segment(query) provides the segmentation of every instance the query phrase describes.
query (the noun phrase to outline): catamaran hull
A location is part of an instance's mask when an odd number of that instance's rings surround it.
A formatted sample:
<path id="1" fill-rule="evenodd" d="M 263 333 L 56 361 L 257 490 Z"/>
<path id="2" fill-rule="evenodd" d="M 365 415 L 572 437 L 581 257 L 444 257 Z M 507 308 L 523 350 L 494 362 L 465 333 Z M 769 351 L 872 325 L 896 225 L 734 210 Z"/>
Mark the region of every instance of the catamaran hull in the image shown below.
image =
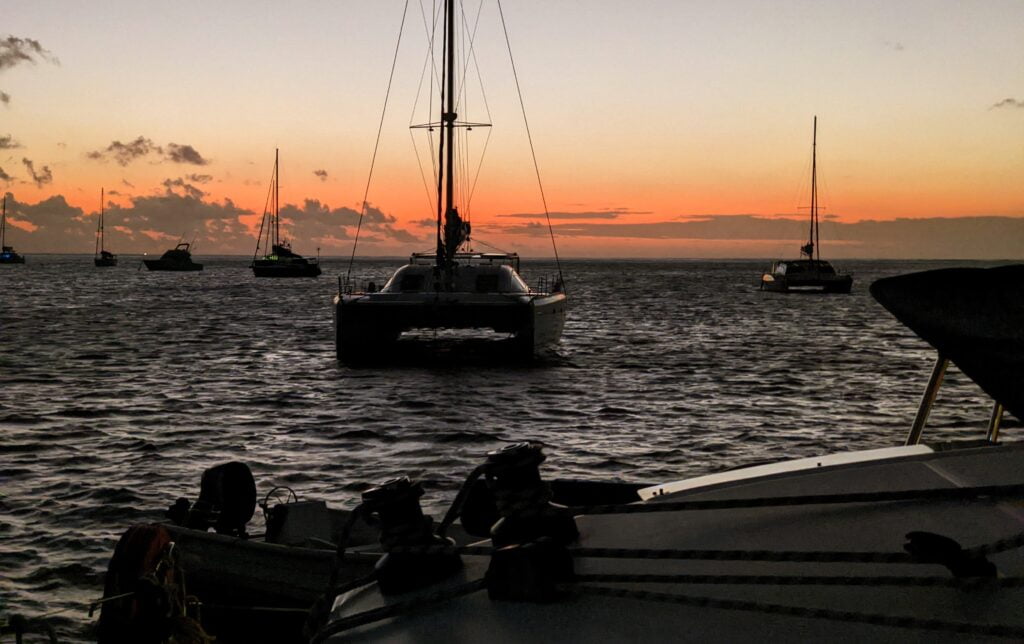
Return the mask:
<path id="1" fill-rule="evenodd" d="M 852 276 L 844 275 L 829 277 L 810 277 L 798 280 L 766 273 L 762 276 L 761 289 L 774 292 L 809 292 L 847 294 L 851 292 L 852 284 Z"/>
<path id="2" fill-rule="evenodd" d="M 526 358 L 542 354 L 560 340 L 566 314 L 566 299 L 563 293 L 544 295 L 493 295 L 481 297 L 466 297 L 439 295 L 408 297 L 398 294 L 343 295 L 335 298 L 335 325 L 337 357 L 344 362 L 364 361 L 387 355 L 402 333 L 416 329 L 489 329 L 497 333 L 508 333 L 516 356 Z"/>

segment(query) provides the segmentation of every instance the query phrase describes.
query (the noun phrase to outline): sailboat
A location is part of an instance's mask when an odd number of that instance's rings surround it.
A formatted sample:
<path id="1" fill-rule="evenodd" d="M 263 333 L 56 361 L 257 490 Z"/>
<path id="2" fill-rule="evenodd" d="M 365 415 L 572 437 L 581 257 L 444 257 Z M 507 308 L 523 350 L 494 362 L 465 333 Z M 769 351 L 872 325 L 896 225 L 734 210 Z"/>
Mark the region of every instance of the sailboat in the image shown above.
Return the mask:
<path id="1" fill-rule="evenodd" d="M 780 260 L 774 261 L 768 271 L 762 275 L 760 288 L 764 290 L 779 292 L 795 292 L 850 293 L 853 279 L 851 275 L 839 273 L 828 261 L 820 259 L 820 250 L 818 199 L 816 173 L 816 132 L 817 116 L 814 120 L 812 151 L 810 225 L 808 242 L 800 248 L 801 260 Z"/>
<path id="2" fill-rule="evenodd" d="M 117 265 L 117 256 L 105 249 L 104 241 L 104 189 L 101 187 L 101 210 L 98 222 L 96 237 L 96 248 L 94 261 L 95 267 L 112 267 Z"/>
<path id="3" fill-rule="evenodd" d="M 289 244 L 280 240 L 279 193 L 279 163 L 278 150 L 275 148 L 275 160 L 271 186 L 271 208 L 265 209 L 251 267 L 256 277 L 318 277 L 321 273 L 318 259 L 307 259 L 293 252 Z M 270 252 L 257 260 L 261 246 Z"/>
<path id="4" fill-rule="evenodd" d="M 400 336 L 410 331 L 471 330 L 502 336 L 512 350 L 507 354 L 511 359 L 533 358 L 560 340 L 568 304 L 561 277 L 548 288 L 531 289 L 519 274 L 520 259 L 517 253 L 480 253 L 469 248 L 471 227 L 456 208 L 455 148 L 464 144 L 456 139 L 456 130 L 488 125 L 457 120 L 455 48 L 456 39 L 455 0 L 446 0 L 444 7 L 444 34 L 442 74 L 438 84 L 440 120 L 415 127 L 441 130 L 437 148 L 438 170 L 437 174 L 436 249 L 431 252 L 413 252 L 408 263 L 398 269 L 379 291 L 371 284 L 362 292 L 349 285 L 333 299 L 337 358 L 343 362 L 363 362 L 397 354 L 402 357 Z"/>
<path id="5" fill-rule="evenodd" d="M 6 245 L 6 238 L 5 234 L 6 228 L 6 194 L 4 194 L 2 204 L 2 215 L 0 215 L 0 264 L 23 264 L 25 260 L 24 256 L 20 255 L 10 246 Z"/>

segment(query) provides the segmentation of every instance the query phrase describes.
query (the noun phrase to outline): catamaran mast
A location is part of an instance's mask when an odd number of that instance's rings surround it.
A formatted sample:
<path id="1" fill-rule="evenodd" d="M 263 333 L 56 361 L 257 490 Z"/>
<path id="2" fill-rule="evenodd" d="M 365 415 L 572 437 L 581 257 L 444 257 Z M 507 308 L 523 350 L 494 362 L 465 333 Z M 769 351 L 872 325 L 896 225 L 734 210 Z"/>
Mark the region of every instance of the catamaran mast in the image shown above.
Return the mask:
<path id="1" fill-rule="evenodd" d="M 445 224 L 453 209 L 453 196 L 454 184 L 453 169 L 454 129 L 456 114 L 454 110 L 454 24 L 455 4 L 453 0 L 446 0 L 445 5 L 444 36 L 445 35 L 443 70 L 444 75 L 441 85 L 441 134 L 439 146 L 438 200 L 437 215 L 437 253 L 436 262 L 439 269 L 446 268 L 448 263 L 446 245 L 450 231 Z M 442 209 L 442 194 L 445 202 Z"/>

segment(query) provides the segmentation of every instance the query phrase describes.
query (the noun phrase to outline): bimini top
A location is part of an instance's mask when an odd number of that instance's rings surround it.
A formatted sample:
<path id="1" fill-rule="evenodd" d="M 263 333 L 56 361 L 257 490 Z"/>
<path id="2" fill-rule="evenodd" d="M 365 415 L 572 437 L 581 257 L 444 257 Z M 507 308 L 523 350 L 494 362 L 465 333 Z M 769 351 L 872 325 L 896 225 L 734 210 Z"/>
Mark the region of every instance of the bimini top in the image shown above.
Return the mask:
<path id="1" fill-rule="evenodd" d="M 968 268 L 941 269 L 881 279 L 873 283 L 870 289 L 871 294 L 902 323 L 952 361 L 990 396 L 1019 418 L 1024 418 L 1024 265 L 1010 265 L 990 269 Z"/>
<path id="2" fill-rule="evenodd" d="M 504 264 L 493 264 L 486 263 L 475 265 L 457 265 L 454 270 L 454 292 L 467 293 L 484 293 L 525 294 L 529 293 L 529 288 L 511 266 Z M 434 266 L 422 264 L 408 264 L 398 269 L 381 291 L 385 293 L 434 293 L 443 289 L 440 285 L 438 273 Z"/>

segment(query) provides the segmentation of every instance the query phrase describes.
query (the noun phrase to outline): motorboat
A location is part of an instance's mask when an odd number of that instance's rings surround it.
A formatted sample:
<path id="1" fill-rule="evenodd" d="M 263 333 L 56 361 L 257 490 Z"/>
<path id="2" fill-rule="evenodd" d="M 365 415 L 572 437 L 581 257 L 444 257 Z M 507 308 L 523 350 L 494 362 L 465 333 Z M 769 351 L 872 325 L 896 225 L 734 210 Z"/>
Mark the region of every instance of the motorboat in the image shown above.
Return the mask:
<path id="1" fill-rule="evenodd" d="M 25 257 L 17 253 L 12 246 L 6 245 L 6 193 L 2 200 L 2 215 L 0 215 L 0 264 L 23 264 L 25 261 Z"/>
<path id="2" fill-rule="evenodd" d="M 105 238 L 104 215 L 105 208 L 104 191 L 101 187 L 101 209 L 97 225 L 96 242 L 96 247 L 94 259 L 94 265 L 97 267 L 113 267 L 117 265 L 117 256 L 105 249 Z"/>
<path id="3" fill-rule="evenodd" d="M 268 199 L 269 207 L 265 209 L 251 266 L 256 277 L 318 277 L 321 273 L 319 258 L 308 259 L 292 251 L 290 244 L 280 239 L 279 191 L 279 165 L 278 150 L 275 150 L 275 160 Z M 268 252 L 260 258 L 260 250 L 268 248 Z"/>
<path id="4" fill-rule="evenodd" d="M 1024 418 L 1024 264 L 990 269 L 948 269 L 883 279 L 874 283 L 870 292 L 892 314 L 936 349 L 939 357 L 904 445 L 784 461 L 641 487 L 631 501 L 566 507 L 555 504 L 539 470 L 544 458 L 540 445 L 523 443 L 490 453 L 470 477 L 437 530 L 417 533 L 407 499 L 396 493 L 390 506 L 372 497 L 355 509 L 381 521 L 381 557 L 372 580 L 326 592 L 334 602 L 329 618 L 319 625 L 309 642 L 445 640 L 449 642 L 674 641 L 943 641 L 1024 639 L 1024 513 L 1024 442 L 1001 442 L 1004 411 Z M 993 400 L 993 410 L 976 439 L 925 439 L 923 433 L 946 367 L 953 362 Z M 452 515 L 481 540 L 468 546 L 435 543 Z"/>
<path id="5" fill-rule="evenodd" d="M 418 337 L 434 338 L 440 332 L 453 332 L 450 340 L 496 340 L 505 351 L 485 352 L 501 359 L 529 359 L 545 353 L 560 341 L 567 310 L 567 299 L 560 270 L 557 280 L 545 280 L 533 289 L 520 277 L 520 255 L 509 252 L 482 253 L 472 249 L 471 222 L 462 216 L 456 204 L 457 189 L 467 191 L 468 178 L 456 179 L 455 174 L 465 163 L 455 163 L 455 152 L 465 150 L 465 140 L 455 138 L 457 131 L 486 127 L 490 124 L 460 121 L 456 112 L 460 96 L 457 92 L 455 43 L 460 26 L 455 20 L 454 4 L 448 2 L 443 19 L 444 28 L 442 78 L 438 85 L 441 95 L 439 121 L 412 127 L 440 131 L 437 152 L 436 250 L 413 253 L 408 263 L 398 269 L 381 289 L 369 285 L 359 289 L 347 278 L 334 299 L 334 318 L 337 358 L 346 363 L 385 361 L 412 353 L 411 344 Z M 469 198 L 462 193 L 463 204 Z"/>
<path id="6" fill-rule="evenodd" d="M 811 188 L 810 225 L 808 242 L 800 248 L 801 258 L 796 260 L 778 260 L 773 262 L 768 271 L 761 276 L 760 288 L 767 291 L 784 292 L 850 293 L 853 281 L 852 275 L 840 273 L 826 260 L 820 258 L 820 245 L 816 159 L 816 129 L 817 118 L 815 115 L 813 130 Z"/>
<path id="7" fill-rule="evenodd" d="M 190 249 L 191 244 L 187 242 L 182 242 L 177 244 L 174 248 L 167 251 L 158 259 L 147 259 L 143 261 L 148 270 L 153 271 L 199 271 L 203 270 L 203 265 L 192 261 Z"/>

